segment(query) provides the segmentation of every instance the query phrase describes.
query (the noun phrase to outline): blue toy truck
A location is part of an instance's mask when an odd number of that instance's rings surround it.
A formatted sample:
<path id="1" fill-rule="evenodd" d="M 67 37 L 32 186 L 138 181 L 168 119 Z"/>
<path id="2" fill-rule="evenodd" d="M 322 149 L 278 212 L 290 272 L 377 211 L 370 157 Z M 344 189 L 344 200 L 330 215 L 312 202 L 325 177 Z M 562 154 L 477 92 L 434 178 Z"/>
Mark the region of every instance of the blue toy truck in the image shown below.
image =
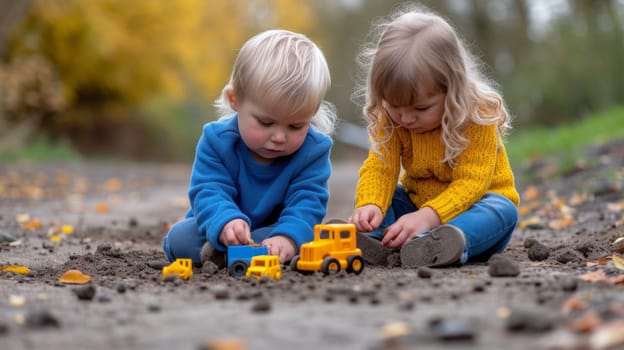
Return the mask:
<path id="1" fill-rule="evenodd" d="M 240 246 L 229 246 L 227 249 L 227 258 L 228 272 L 232 277 L 241 278 L 245 276 L 247 269 L 250 264 L 252 257 L 260 255 L 268 255 L 268 250 L 266 246 L 256 245 L 244 245 Z"/>

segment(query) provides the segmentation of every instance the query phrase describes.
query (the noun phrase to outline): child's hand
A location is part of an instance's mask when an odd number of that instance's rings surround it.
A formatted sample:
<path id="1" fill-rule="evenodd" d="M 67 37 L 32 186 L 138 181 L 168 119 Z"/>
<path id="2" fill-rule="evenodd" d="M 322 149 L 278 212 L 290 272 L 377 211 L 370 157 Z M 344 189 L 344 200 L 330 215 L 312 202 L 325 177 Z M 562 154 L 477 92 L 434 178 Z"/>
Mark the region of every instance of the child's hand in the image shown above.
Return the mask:
<path id="1" fill-rule="evenodd" d="M 268 250 L 270 255 L 275 255 L 279 256 L 280 263 L 284 263 L 291 260 L 295 256 L 296 248 L 294 242 L 289 238 L 285 236 L 278 235 L 266 239 L 262 241 L 262 245 L 266 246 Z"/>
<path id="2" fill-rule="evenodd" d="M 393 224 L 388 226 L 381 241 L 381 244 L 389 248 L 398 248 L 414 236 L 429 230 L 441 224 L 439 217 L 435 211 L 429 207 L 424 207 L 414 212 L 403 215 Z"/>
<path id="3" fill-rule="evenodd" d="M 249 244 L 250 238 L 250 230 L 249 226 L 245 220 L 239 219 L 234 219 L 226 224 L 223 228 L 219 237 L 219 241 L 225 246 L 236 245 L 245 245 Z"/>
<path id="4" fill-rule="evenodd" d="M 382 211 L 378 206 L 371 204 L 365 205 L 356 209 L 351 217 L 349 217 L 349 223 L 355 224 L 358 231 L 365 232 L 369 232 L 375 230 L 381 223 L 383 219 Z"/>

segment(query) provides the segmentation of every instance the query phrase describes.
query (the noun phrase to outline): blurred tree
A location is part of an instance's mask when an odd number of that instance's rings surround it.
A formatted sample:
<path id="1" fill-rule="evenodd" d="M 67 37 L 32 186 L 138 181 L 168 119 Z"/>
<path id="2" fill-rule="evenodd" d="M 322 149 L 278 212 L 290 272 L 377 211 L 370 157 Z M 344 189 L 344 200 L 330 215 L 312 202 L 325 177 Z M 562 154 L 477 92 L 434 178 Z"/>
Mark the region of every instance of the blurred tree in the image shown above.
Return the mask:
<path id="1" fill-rule="evenodd" d="M 121 142 L 120 150 L 136 147 L 149 122 L 138 113 L 138 107 L 154 96 L 182 99 L 193 93 L 212 102 L 228 79 L 232 62 L 238 47 L 252 34 L 262 26 L 282 26 L 305 32 L 312 25 L 313 15 L 304 1 L 257 1 L 252 4 L 242 0 L 205 1 L 201 0 L 165 1 L 138 0 L 134 1 L 114 0 L 83 1 L 79 0 L 35 0 L 23 21 L 14 30 L 5 60 L 11 62 L 24 57 L 40 57 L 53 67 L 62 85 L 62 92 L 67 108 L 61 112 L 36 120 L 37 128 L 53 136 L 67 136 L 84 150 L 101 147 L 112 142 Z M 8 119 L 17 121 L 32 118 L 30 114 L 15 113 Z"/>

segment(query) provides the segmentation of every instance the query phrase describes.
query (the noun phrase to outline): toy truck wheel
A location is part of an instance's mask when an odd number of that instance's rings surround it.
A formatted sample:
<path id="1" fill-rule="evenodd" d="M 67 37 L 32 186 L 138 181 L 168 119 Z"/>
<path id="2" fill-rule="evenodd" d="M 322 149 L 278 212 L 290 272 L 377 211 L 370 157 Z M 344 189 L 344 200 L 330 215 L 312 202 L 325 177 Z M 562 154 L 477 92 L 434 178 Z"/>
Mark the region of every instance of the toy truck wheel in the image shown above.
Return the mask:
<path id="1" fill-rule="evenodd" d="M 290 262 L 290 269 L 291 271 L 295 271 L 299 272 L 299 270 L 297 266 L 298 260 L 299 262 L 300 257 L 301 256 L 297 255 L 293 257 Z"/>
<path id="2" fill-rule="evenodd" d="M 248 266 L 248 264 L 243 260 L 236 260 L 232 262 L 228 268 L 229 275 L 235 278 L 241 278 L 245 276 Z"/>
<path id="3" fill-rule="evenodd" d="M 364 267 L 364 262 L 362 257 L 357 255 L 353 255 L 348 257 L 347 262 L 347 272 L 356 274 L 356 275 L 361 273 Z"/>
<path id="4" fill-rule="evenodd" d="M 321 266 L 321 271 L 326 275 L 330 275 L 328 274 L 333 273 L 335 274 L 339 272 L 341 268 L 338 260 L 334 258 L 328 257 L 326 258 L 325 258 Z"/>

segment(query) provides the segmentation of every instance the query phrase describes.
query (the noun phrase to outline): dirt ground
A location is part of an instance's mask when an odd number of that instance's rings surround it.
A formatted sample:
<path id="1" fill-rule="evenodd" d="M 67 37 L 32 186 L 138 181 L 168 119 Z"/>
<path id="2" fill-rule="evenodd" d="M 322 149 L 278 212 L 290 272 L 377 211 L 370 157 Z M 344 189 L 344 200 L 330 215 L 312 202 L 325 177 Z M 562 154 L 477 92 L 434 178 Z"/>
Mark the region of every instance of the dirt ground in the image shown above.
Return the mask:
<path id="1" fill-rule="evenodd" d="M 190 165 L 110 164 L 0 165 L 0 266 L 23 265 L 31 269 L 28 275 L 0 271 L 0 349 L 413 349 L 624 349 L 624 274 L 610 258 L 618 244 L 611 244 L 624 234 L 624 139 L 584 151 L 573 170 L 553 178 L 559 168 L 555 160 L 539 161 L 516 171 L 522 198 L 521 221 L 506 252 L 486 263 L 439 269 L 409 269 L 398 267 L 366 266 L 360 275 L 302 275 L 284 266 L 282 280 L 234 280 L 223 270 L 195 268 L 191 279 L 162 281 L 160 268 L 165 262 L 160 243 L 168 226 L 183 216 L 188 204 L 185 194 Z M 346 217 L 350 212 L 359 162 L 335 164 L 331 182 L 331 198 L 328 217 Z M 69 269 L 78 269 L 93 278 L 85 286 L 59 283 L 59 277 Z M 73 234 L 61 229 L 71 224 Z"/>

